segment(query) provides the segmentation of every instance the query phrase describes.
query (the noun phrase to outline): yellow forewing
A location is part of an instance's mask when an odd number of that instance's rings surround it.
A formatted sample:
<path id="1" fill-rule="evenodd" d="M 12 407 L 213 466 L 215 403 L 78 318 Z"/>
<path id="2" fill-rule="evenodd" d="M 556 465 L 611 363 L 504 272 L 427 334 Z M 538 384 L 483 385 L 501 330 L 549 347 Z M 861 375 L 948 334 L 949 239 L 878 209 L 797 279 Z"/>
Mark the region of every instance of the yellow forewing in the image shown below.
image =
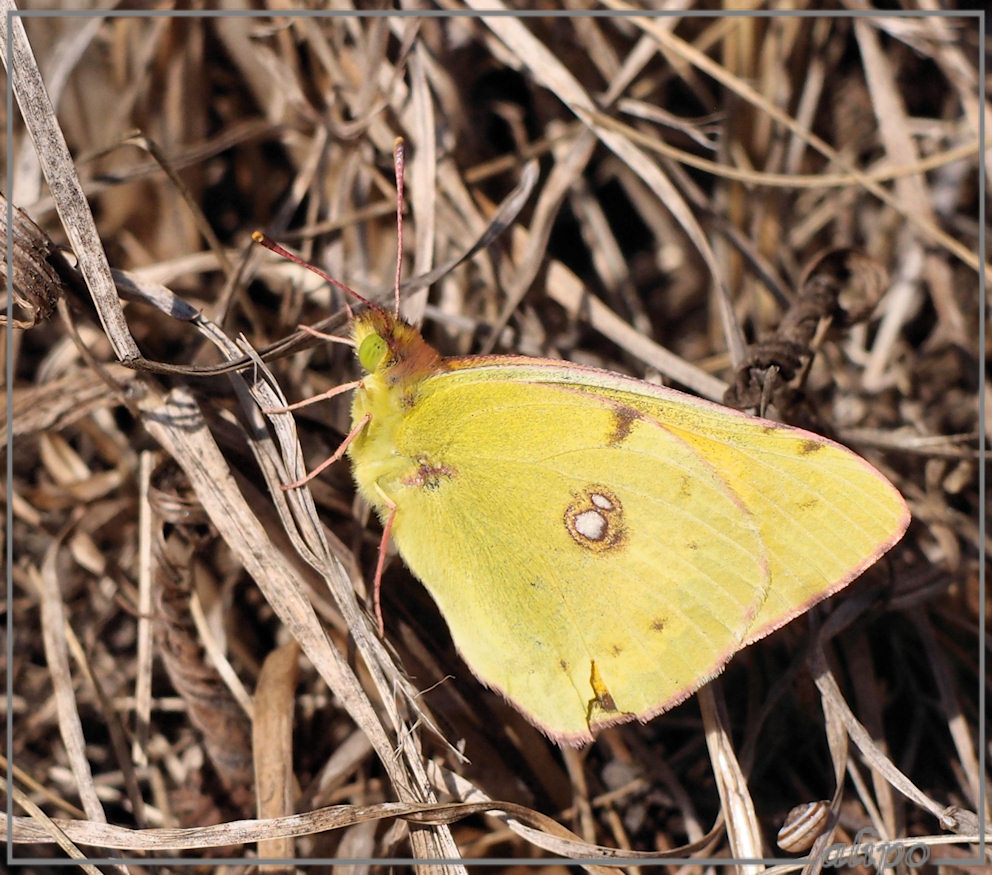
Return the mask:
<path id="1" fill-rule="evenodd" d="M 679 702 L 720 671 L 732 654 L 847 584 L 899 539 L 909 520 L 903 499 L 884 477 L 851 451 L 810 433 L 754 418 L 630 378 L 557 362 L 505 357 L 451 360 L 423 375 L 398 374 L 396 356 L 388 355 L 355 393 L 354 420 L 372 416 L 349 450 L 359 488 L 384 519 L 396 505 L 392 533 L 404 560 L 435 598 L 463 658 L 481 680 L 498 690 L 553 739 L 570 743 L 588 741 L 598 726 L 657 714 Z"/>

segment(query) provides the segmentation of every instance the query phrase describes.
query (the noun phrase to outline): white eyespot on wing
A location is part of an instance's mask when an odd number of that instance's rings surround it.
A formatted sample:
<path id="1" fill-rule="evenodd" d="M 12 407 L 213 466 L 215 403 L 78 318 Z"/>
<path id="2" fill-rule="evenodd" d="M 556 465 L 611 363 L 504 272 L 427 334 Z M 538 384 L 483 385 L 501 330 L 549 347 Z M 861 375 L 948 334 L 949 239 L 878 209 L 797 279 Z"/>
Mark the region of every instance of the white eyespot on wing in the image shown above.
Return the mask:
<path id="1" fill-rule="evenodd" d="M 590 541 L 602 541 L 608 529 L 607 519 L 597 510 L 586 510 L 575 516 L 573 522 L 576 533 Z"/>
<path id="2" fill-rule="evenodd" d="M 619 499 L 612 491 L 598 484 L 590 484 L 572 495 L 563 515 L 563 521 L 570 536 L 576 544 L 595 553 L 599 553 L 621 548 L 626 540 L 623 509 Z"/>
<path id="3" fill-rule="evenodd" d="M 608 511 L 613 510 L 615 506 L 609 497 L 603 493 L 593 492 L 589 496 L 593 504 L 600 509 Z"/>

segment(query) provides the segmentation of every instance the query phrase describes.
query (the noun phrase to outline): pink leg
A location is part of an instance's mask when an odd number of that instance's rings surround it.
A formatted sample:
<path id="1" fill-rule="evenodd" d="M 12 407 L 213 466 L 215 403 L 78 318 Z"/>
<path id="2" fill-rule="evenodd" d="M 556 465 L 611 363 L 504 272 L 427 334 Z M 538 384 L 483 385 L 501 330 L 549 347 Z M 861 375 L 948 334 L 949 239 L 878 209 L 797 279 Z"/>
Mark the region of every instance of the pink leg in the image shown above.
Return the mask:
<path id="1" fill-rule="evenodd" d="M 327 400 L 345 392 L 354 390 L 360 386 L 361 381 L 355 381 L 337 386 L 325 392 L 283 407 L 267 408 L 262 411 L 267 414 L 283 413 L 302 408 L 321 401 Z"/>
<path id="2" fill-rule="evenodd" d="M 283 485 L 282 489 L 287 491 L 301 486 L 320 474 L 324 470 L 342 457 L 350 444 L 371 419 L 371 414 L 367 413 L 344 439 L 335 452 L 312 471 L 299 480 Z"/>
<path id="3" fill-rule="evenodd" d="M 302 331 L 318 338 L 354 347 L 354 342 L 348 338 L 330 334 L 320 331 L 308 325 L 301 324 L 296 327 Z"/>
<path id="4" fill-rule="evenodd" d="M 381 589 L 381 580 L 384 569 L 389 539 L 396 513 L 396 504 L 386 496 L 382 495 L 390 509 L 389 515 L 384 525 L 378 552 L 378 557 L 374 580 L 373 603 L 380 637 L 384 637 L 384 622 L 381 607 L 380 597 Z"/>

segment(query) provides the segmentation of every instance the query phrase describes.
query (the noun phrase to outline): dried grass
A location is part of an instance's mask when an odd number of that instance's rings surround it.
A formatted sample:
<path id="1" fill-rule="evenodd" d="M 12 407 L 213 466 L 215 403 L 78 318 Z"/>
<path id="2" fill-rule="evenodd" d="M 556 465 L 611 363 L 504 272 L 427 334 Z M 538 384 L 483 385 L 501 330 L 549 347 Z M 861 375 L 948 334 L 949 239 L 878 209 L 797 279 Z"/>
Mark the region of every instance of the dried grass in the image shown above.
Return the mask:
<path id="1" fill-rule="evenodd" d="M 883 839 L 926 843 L 935 858 L 971 858 L 981 818 L 980 628 L 979 401 L 989 393 L 979 368 L 979 130 L 978 31 L 975 17 L 237 18 L 199 18 L 31 19 L 13 33 L 20 114 L 15 118 L 11 200 L 41 227 L 18 221 L 13 375 L 12 586 L 6 608 L 14 627 L 11 695 L 15 856 L 84 856 L 331 858 L 579 858 L 781 856 L 774 837 L 792 806 L 806 806 L 818 853 L 870 826 Z M 743 653 L 697 698 L 648 724 L 609 730 L 585 751 L 559 750 L 469 675 L 428 597 L 396 560 L 384 579 L 385 641 L 377 636 L 366 605 L 377 536 L 340 465 L 303 490 L 280 489 L 333 450 L 350 426 L 340 399 L 290 415 L 261 413 L 356 378 L 350 350 L 296 330 L 300 324 L 343 329 L 339 294 L 249 243 L 258 226 L 352 286 L 379 299 L 389 294 L 396 262 L 391 144 L 401 134 L 410 145 L 404 308 L 447 355 L 496 349 L 597 364 L 719 397 L 800 295 L 803 271 L 824 248 L 858 246 L 891 275 L 874 320 L 822 337 L 802 395 L 773 394 L 778 414 L 847 442 L 890 475 L 910 503 L 915 521 L 903 542 L 811 622 L 804 618 Z M 48 237 L 72 247 L 75 262 L 51 270 Z M 56 125 L 26 49 L 30 43 L 58 112 Z M 539 158 L 540 181 L 522 169 Z"/>

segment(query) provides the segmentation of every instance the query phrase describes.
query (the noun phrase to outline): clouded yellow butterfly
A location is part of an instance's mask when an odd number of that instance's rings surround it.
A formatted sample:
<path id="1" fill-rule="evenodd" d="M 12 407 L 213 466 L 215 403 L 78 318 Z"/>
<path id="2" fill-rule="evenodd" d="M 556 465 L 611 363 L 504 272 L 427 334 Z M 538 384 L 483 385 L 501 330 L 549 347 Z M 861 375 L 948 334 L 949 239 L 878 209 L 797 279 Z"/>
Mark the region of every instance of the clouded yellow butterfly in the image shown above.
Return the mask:
<path id="1" fill-rule="evenodd" d="M 852 581 L 896 542 L 909 524 L 906 504 L 892 485 L 866 461 L 834 442 L 806 431 L 751 417 L 675 391 L 605 371 L 560 362 L 509 356 L 442 358 L 411 325 L 372 307 L 355 317 L 354 336 L 364 376 L 354 395 L 353 422 L 359 429 L 347 449 L 361 494 L 374 506 L 409 567 L 431 592 L 449 626 L 455 644 L 474 673 L 556 741 L 577 744 L 589 741 L 596 728 L 637 718 L 645 720 L 677 704 L 717 674 L 736 651 L 776 629 Z"/>
<path id="2" fill-rule="evenodd" d="M 373 305 L 354 317 L 353 337 L 364 376 L 355 389 L 347 451 L 360 492 L 377 512 L 406 563 L 432 594 L 465 661 L 482 682 L 497 690 L 547 735 L 560 743 L 583 744 L 602 726 L 652 717 L 676 705 L 720 672 L 732 655 L 847 585 L 898 541 L 908 524 L 909 512 L 899 492 L 867 462 L 838 444 L 807 431 L 752 417 L 678 392 L 606 371 L 556 361 L 507 356 L 442 358 L 411 325 Z"/>

